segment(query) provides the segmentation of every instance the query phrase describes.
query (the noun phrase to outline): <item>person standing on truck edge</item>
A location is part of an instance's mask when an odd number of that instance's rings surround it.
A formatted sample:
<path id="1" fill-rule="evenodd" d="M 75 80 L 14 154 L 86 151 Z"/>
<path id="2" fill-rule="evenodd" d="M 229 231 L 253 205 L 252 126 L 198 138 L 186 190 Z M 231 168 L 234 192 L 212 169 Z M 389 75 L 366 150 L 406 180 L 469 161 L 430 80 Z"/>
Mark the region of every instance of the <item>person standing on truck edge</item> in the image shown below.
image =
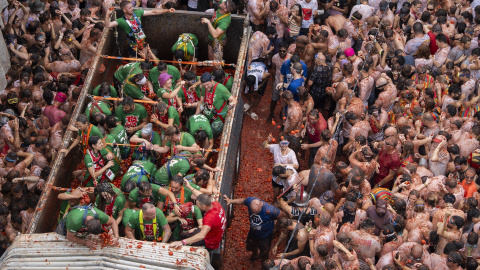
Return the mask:
<path id="1" fill-rule="evenodd" d="M 158 15 L 169 12 L 174 12 L 174 9 L 169 9 L 167 10 L 161 9 L 143 10 L 139 9 L 134 11 L 131 1 L 123 1 L 119 4 L 124 14 L 124 16 L 116 19 L 113 23 L 109 20 L 113 9 L 108 8 L 106 12 L 105 27 L 110 28 L 114 27 L 119 26 L 127 33 L 129 51 L 129 55 L 133 57 L 137 56 L 138 52 L 143 52 L 146 56 L 147 50 L 145 44 L 146 37 L 141 25 L 141 19 L 145 16 Z"/>
<path id="2" fill-rule="evenodd" d="M 228 111 L 228 108 L 234 108 L 237 102 L 237 100 L 234 96 L 233 97 L 223 84 L 218 83 L 213 80 L 213 76 L 207 72 L 203 73 L 200 79 L 203 87 L 205 88 L 205 94 L 201 98 L 200 102 L 197 108 L 196 114 L 200 114 L 203 109 L 203 113 L 207 118 L 210 122 L 212 129 L 214 137 L 218 137 L 221 133 L 223 128 L 224 121 Z M 227 101 L 229 102 L 227 107 Z"/>
<path id="3" fill-rule="evenodd" d="M 203 212 L 205 212 L 203 219 L 203 226 L 192 233 L 189 238 L 171 243 L 170 246 L 174 248 L 183 246 L 184 245 L 201 246 L 205 246 L 209 252 L 219 248 L 226 226 L 226 221 L 225 212 L 220 203 L 211 200 L 210 195 L 202 194 L 197 197 L 196 202 L 197 207 Z"/>
<path id="4" fill-rule="evenodd" d="M 218 7 L 218 9 L 210 21 L 208 18 L 202 18 L 201 21 L 202 24 L 207 24 L 209 33 L 208 38 L 207 36 L 209 46 L 208 49 L 208 55 L 210 60 L 223 61 L 223 47 L 226 42 L 226 32 L 231 23 L 231 12 L 236 9 L 235 5 L 232 0 L 222 0 Z"/>
<path id="5" fill-rule="evenodd" d="M 69 126 L 69 130 L 78 132 L 78 136 L 76 138 L 70 146 L 71 147 L 61 149 L 58 153 L 64 153 L 66 155 L 75 147 L 81 142 L 84 156 L 87 152 L 88 146 L 88 141 L 91 136 L 98 136 L 99 138 L 103 138 L 102 134 L 99 129 L 95 125 L 89 124 L 87 116 L 84 114 L 80 114 L 77 118 L 75 123 L 76 127 L 74 126 Z"/>
<path id="6" fill-rule="evenodd" d="M 227 205 L 234 204 L 245 204 L 248 208 L 250 220 L 250 230 L 247 236 L 247 240 L 246 241 L 247 245 L 246 249 L 252 252 L 251 260 L 261 259 L 262 261 L 267 260 L 273 237 L 274 224 L 275 220 L 286 216 L 286 214 L 276 207 L 265 202 L 255 197 L 242 198 L 238 199 L 230 199 L 224 194 L 224 199 L 227 203 Z"/>

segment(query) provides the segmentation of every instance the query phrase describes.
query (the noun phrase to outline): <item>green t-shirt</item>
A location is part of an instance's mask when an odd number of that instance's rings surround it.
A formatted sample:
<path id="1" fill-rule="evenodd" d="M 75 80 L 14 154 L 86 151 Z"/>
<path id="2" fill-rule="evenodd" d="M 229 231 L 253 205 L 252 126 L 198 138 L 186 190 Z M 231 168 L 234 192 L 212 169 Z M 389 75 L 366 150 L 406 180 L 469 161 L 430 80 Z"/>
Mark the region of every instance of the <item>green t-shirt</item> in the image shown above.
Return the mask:
<path id="1" fill-rule="evenodd" d="M 142 121 L 142 120 L 147 118 L 148 116 L 147 109 L 146 111 L 145 107 L 139 104 L 135 104 L 135 108 L 132 112 L 128 113 L 128 114 L 124 112 L 122 104 L 115 110 L 115 114 L 117 121 L 121 121 L 122 125 L 126 128 L 133 127 L 137 127 Z"/>
<path id="2" fill-rule="evenodd" d="M 145 197 L 141 195 L 140 194 L 139 189 L 138 187 L 131 191 L 129 195 L 129 201 L 136 203 L 137 208 L 138 207 L 142 207 L 143 203 L 151 203 L 155 206 L 159 200 L 160 202 L 161 194 L 160 195 L 159 192 L 160 186 L 155 184 L 151 184 L 152 188 L 152 197 Z"/>
<path id="3" fill-rule="evenodd" d="M 89 125 L 88 129 L 85 132 L 81 130 L 78 131 L 78 135 L 80 139 L 81 146 L 83 147 L 82 150 L 88 147 L 88 139 L 93 136 L 98 136 L 99 138 L 103 138 L 103 136 L 97 126 L 93 125 Z M 91 130 L 90 131 L 90 132 L 87 131 Z"/>
<path id="4" fill-rule="evenodd" d="M 167 113 L 168 119 L 174 119 L 173 121 L 173 125 L 175 125 L 179 126 L 180 124 L 180 117 L 178 113 L 178 112 L 174 106 L 169 106 L 167 110 Z"/>
<path id="5" fill-rule="evenodd" d="M 165 98 L 163 98 L 163 94 L 167 93 L 172 93 L 174 90 L 173 86 L 169 89 L 168 89 L 160 87 L 156 93 L 159 99 L 160 99 L 166 103 L 168 105 L 173 106 L 173 105 L 175 101 L 176 97 L 170 98 L 171 99 Z M 177 95 L 178 97 L 178 92 Z"/>
<path id="6" fill-rule="evenodd" d="M 233 87 L 234 78 L 235 77 L 231 76 L 224 85 L 231 94 L 232 85 Z M 226 76 L 229 76 L 227 73 Z"/>
<path id="7" fill-rule="evenodd" d="M 158 67 L 155 67 L 150 70 L 148 77 L 148 79 L 152 84 L 154 93 L 157 93 L 160 87 L 159 83 L 158 78 L 160 74 L 158 70 Z M 175 67 L 171 65 L 167 65 L 167 73 L 172 76 L 172 83 L 173 87 L 175 86 L 177 81 L 181 79 L 181 75 L 179 70 Z"/>
<path id="8" fill-rule="evenodd" d="M 216 85 L 215 94 L 213 100 L 213 106 L 215 107 L 215 111 L 219 114 L 225 119 L 226 115 L 228 111 L 228 100 L 229 99 L 231 95 L 227 88 L 223 85 L 220 83 L 216 83 L 217 87 Z M 205 103 L 204 104 L 204 110 L 203 114 L 206 116 L 209 121 L 212 119 L 215 114 L 215 113 L 213 109 L 209 110 L 207 107 L 206 100 L 204 99 Z M 215 121 L 222 121 L 220 117 L 218 115 Z M 213 91 L 214 86 L 211 90 L 213 94 Z M 223 110 L 219 111 L 222 107 L 223 106 Z M 224 102 L 227 102 L 224 107 Z M 206 92 L 205 95 L 206 97 Z"/>
<path id="9" fill-rule="evenodd" d="M 173 45 L 171 50 L 173 55 L 179 49 L 185 50 L 184 51 L 184 59 L 188 61 L 191 60 L 195 53 L 195 47 L 198 46 L 198 40 L 196 36 L 192 34 L 188 33 L 184 33 L 179 36 L 179 37 L 174 45 Z"/>
<path id="10" fill-rule="evenodd" d="M 221 15 L 220 10 L 217 10 L 215 14 L 216 21 L 215 19 L 212 23 L 212 24 L 215 29 L 218 28 L 222 29 L 224 32 L 220 38 L 217 39 L 220 41 L 221 41 L 225 39 L 226 37 L 226 31 L 229 26 L 230 26 L 231 22 L 231 15 L 229 14 L 223 18 L 221 17 L 227 14 L 222 14 Z M 214 39 L 213 36 L 209 33 L 207 38 L 211 41 L 215 40 Z"/>
<path id="11" fill-rule="evenodd" d="M 118 96 L 117 90 L 111 85 L 110 86 L 110 97 L 112 97 L 117 98 Z M 100 88 L 101 84 L 97 86 L 92 90 L 92 94 L 95 96 L 100 96 Z"/>
<path id="12" fill-rule="evenodd" d="M 125 17 L 119 17 L 121 18 L 117 18 L 116 21 L 121 28 L 128 34 L 130 34 L 132 31 L 131 27 L 128 24 Z M 144 14 L 144 10 L 138 9 L 139 10 L 135 10 L 132 12 L 136 15 L 141 25 L 142 20 L 141 20 Z M 134 20 L 133 16 L 132 19 L 133 20 Z"/>
<path id="13" fill-rule="evenodd" d="M 188 223 L 187 228 L 189 229 L 195 227 L 195 221 L 201 220 L 203 219 L 203 216 L 200 209 L 195 205 L 193 205 L 193 210 L 194 208 L 193 214 L 191 211 L 185 218 L 185 219 Z M 181 233 L 184 229 L 184 227 L 178 219 L 175 224 L 176 224 L 175 228 L 172 234 L 172 240 L 177 241 L 175 240 L 180 240 L 180 235 Z M 195 220 L 193 218 L 195 215 Z"/>
<path id="14" fill-rule="evenodd" d="M 87 152 L 84 157 L 84 161 L 87 171 L 85 175 L 85 180 L 89 179 L 87 183 L 86 184 L 87 187 L 90 187 L 94 186 L 94 182 L 92 177 L 90 177 L 90 173 L 88 172 L 88 168 L 93 167 L 94 167 L 94 162 L 92 158 L 91 154 L 95 155 L 94 151 L 92 149 L 91 151 L 87 150 Z M 101 181 L 103 175 L 107 181 L 111 181 L 110 180 L 107 176 L 108 170 L 110 170 L 113 174 L 118 173 L 119 169 L 119 164 L 114 160 L 112 161 L 116 164 L 114 166 L 106 170 L 103 174 L 97 177 L 97 181 Z M 104 147 L 100 152 L 99 154 L 103 159 L 104 164 L 102 165 L 105 166 L 108 162 L 106 156 L 108 152 Z M 95 169 L 95 171 L 102 169 L 100 167 L 99 169 Z M 99 156 L 95 156 L 96 159 Z"/>
<path id="15" fill-rule="evenodd" d="M 117 219 L 119 212 L 123 210 L 125 208 L 125 204 L 126 200 L 125 197 L 119 188 L 113 187 L 113 189 L 116 194 L 111 211 L 111 216 L 115 219 Z M 94 207 L 98 207 L 100 200 L 100 196 L 102 196 L 103 195 L 98 195 L 95 201 Z M 106 203 L 105 207 L 110 209 L 110 203 Z M 104 212 L 108 215 L 107 210 L 106 208 Z"/>
<path id="16" fill-rule="evenodd" d="M 121 158 L 119 149 L 117 150 L 113 148 L 113 143 L 118 143 L 112 135 L 107 134 L 105 140 L 105 141 L 107 144 L 104 149 L 106 149 L 107 153 L 111 153 L 115 155 L 116 158 L 112 159 L 115 164 L 114 166 L 109 169 L 111 169 L 113 173 L 117 174 L 120 170 L 120 166 Z"/>
<path id="17" fill-rule="evenodd" d="M 209 120 L 203 115 L 192 115 L 188 120 L 186 125 L 189 132 L 192 136 L 199 130 L 204 130 L 206 133 L 209 140 L 213 139 L 213 135 Z"/>
<path id="18" fill-rule="evenodd" d="M 180 142 L 175 144 L 184 146 L 189 147 L 195 144 L 196 143 L 194 137 L 190 134 L 185 132 L 181 132 L 180 135 Z M 166 146 L 170 147 L 172 146 L 172 142 L 170 140 L 166 142 Z M 171 154 L 173 155 L 173 148 Z"/>
<path id="19" fill-rule="evenodd" d="M 124 94 L 133 98 L 134 99 L 141 99 L 145 96 L 144 95 L 141 90 L 141 88 L 137 86 L 137 85 L 130 81 L 125 81 L 125 83 L 123 86 Z"/>
<path id="20" fill-rule="evenodd" d="M 144 149 L 143 146 L 139 145 L 140 146 L 135 147 L 132 157 L 132 159 L 137 160 L 144 160 L 146 159 L 152 162 L 155 162 L 157 156 L 155 152 L 150 150 Z M 161 138 L 159 134 L 155 131 L 153 131 L 152 134 L 148 140 L 150 140 L 148 141 L 154 145 L 162 146 L 161 145 Z M 142 138 L 141 131 L 142 130 L 139 130 L 133 134 L 136 135 L 140 138 Z"/>
<path id="21" fill-rule="evenodd" d="M 132 209 L 128 208 L 125 208 L 125 210 L 123 214 L 122 223 L 125 228 L 128 226 L 128 223 L 130 219 L 133 214 L 139 211 L 139 210 Z"/>
<path id="22" fill-rule="evenodd" d="M 122 125 L 117 125 L 115 128 L 111 129 L 110 134 L 115 140 L 118 144 L 129 144 L 129 143 L 126 130 Z M 120 150 L 121 155 L 125 157 L 129 154 L 130 150 L 130 146 L 122 146 L 117 146 Z"/>
<path id="23" fill-rule="evenodd" d="M 142 239 L 143 234 L 140 225 L 140 220 L 139 216 L 140 214 L 140 210 L 133 213 L 128 222 L 128 225 L 130 228 L 135 230 L 135 239 L 141 240 L 152 241 L 163 235 L 163 231 L 162 227 L 168 224 L 167 220 L 163 213 L 160 209 L 156 208 L 156 225 L 157 223 L 156 235 L 154 235 L 153 224 L 153 220 L 147 221 L 143 217 L 143 222 L 145 239 Z"/>
<path id="24" fill-rule="evenodd" d="M 78 237 L 83 238 L 87 236 L 88 232 L 85 224 L 83 224 L 83 220 L 84 212 L 87 211 L 87 216 L 95 216 L 92 210 L 87 210 L 82 207 L 78 207 L 80 208 L 75 208 L 71 210 L 67 215 L 66 222 L 66 227 L 67 231 L 73 233 Z M 93 210 L 97 213 L 97 218 L 102 224 L 106 224 L 109 220 L 109 216 L 97 208 L 93 207 Z"/>
<path id="25" fill-rule="evenodd" d="M 169 185 L 169 182 L 171 178 L 179 173 L 183 175 L 186 175 L 190 169 L 190 165 L 188 157 L 184 158 L 174 158 L 170 160 L 170 161 L 166 163 L 155 173 L 155 177 L 156 181 L 162 185 L 167 186 Z M 169 170 L 170 172 L 170 178 L 169 175 Z M 169 169 L 166 168 L 168 167 Z"/>
<path id="26" fill-rule="evenodd" d="M 103 115 L 107 116 L 112 114 L 110 104 L 101 100 L 97 101 L 96 102 L 96 107 L 93 103 L 95 102 L 89 102 L 85 110 L 85 115 L 87 116 L 89 123 L 90 121 L 92 116 L 99 112 L 105 114 Z"/>
<path id="27" fill-rule="evenodd" d="M 143 72 L 141 68 L 138 66 L 140 66 L 140 62 L 133 62 L 128 64 L 120 66 L 114 74 L 114 77 L 119 81 L 123 83 L 128 76 L 134 74 L 142 74 Z"/>
<path id="28" fill-rule="evenodd" d="M 147 175 L 142 175 L 142 167 L 144 172 L 145 173 L 153 177 L 156 171 L 156 167 L 155 164 L 147 160 L 143 161 L 141 160 L 137 160 L 133 162 L 133 163 L 128 169 L 127 171 L 124 175 L 121 182 L 121 188 L 123 189 L 127 181 L 130 180 L 138 184 L 140 179 L 140 181 L 149 181 Z"/>

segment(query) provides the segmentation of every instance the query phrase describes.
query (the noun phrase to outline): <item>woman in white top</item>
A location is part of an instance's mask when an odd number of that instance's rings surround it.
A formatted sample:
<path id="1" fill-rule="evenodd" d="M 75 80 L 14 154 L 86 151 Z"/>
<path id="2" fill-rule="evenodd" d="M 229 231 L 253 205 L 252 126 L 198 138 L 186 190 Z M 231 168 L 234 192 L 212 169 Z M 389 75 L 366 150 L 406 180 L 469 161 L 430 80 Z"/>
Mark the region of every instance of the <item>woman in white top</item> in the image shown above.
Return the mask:
<path id="1" fill-rule="evenodd" d="M 298 169 L 299 165 L 294 151 L 288 147 L 289 141 L 282 136 L 279 144 L 268 144 L 274 140 L 270 133 L 267 140 L 262 143 L 263 147 L 270 150 L 273 155 L 274 159 L 274 166 L 280 165 L 281 166 L 291 166 L 296 169 Z"/>
<path id="2" fill-rule="evenodd" d="M 430 55 L 430 49 L 428 45 L 422 44 L 418 49 L 417 54 L 416 52 L 415 67 L 417 67 L 423 65 L 429 66 L 433 66 L 433 56 Z"/>

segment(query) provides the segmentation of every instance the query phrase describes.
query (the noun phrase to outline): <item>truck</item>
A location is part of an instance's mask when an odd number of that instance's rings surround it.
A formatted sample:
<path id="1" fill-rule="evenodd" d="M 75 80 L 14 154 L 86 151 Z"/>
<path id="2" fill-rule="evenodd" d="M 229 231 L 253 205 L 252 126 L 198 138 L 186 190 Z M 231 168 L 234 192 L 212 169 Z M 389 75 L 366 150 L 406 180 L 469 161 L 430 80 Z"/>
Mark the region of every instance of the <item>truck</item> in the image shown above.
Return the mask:
<path id="1" fill-rule="evenodd" d="M 72 186 L 73 177 L 72 173 L 83 160 L 83 155 L 79 149 L 74 149 L 66 155 L 60 152 L 54 163 L 29 228 L 28 234 L 19 236 L 3 256 L 0 261 L 0 268 L 20 269 L 22 265 L 29 269 L 55 269 L 59 268 L 78 269 L 83 265 L 76 260 L 83 257 L 85 261 L 84 268 L 97 268 L 102 265 L 108 269 L 133 269 L 145 267 L 151 269 L 205 269 L 220 268 L 222 263 L 222 254 L 225 244 L 225 236 L 219 249 L 209 253 L 202 249 L 186 247 L 180 250 L 169 249 L 168 245 L 146 248 L 150 243 L 143 243 L 139 257 L 125 247 L 140 245 L 127 239 L 121 239 L 118 247 L 105 247 L 99 250 L 90 251 L 83 247 L 67 242 L 64 237 L 54 233 L 60 208 L 60 202 L 56 197 L 62 192 Z M 227 215 L 231 215 L 232 211 L 221 198 L 224 193 L 231 197 L 239 168 L 241 146 L 240 140 L 243 118 L 243 103 L 240 95 L 242 80 L 247 68 L 248 45 L 251 32 L 248 16 L 232 15 L 231 24 L 227 31 L 227 41 L 224 53 L 224 63 L 235 63 L 235 68 L 226 71 L 234 76 L 234 82 L 231 93 L 238 98 L 238 105 L 230 111 L 225 119 L 223 132 L 216 148 L 221 150 L 215 154 L 216 164 L 222 171 L 215 174 L 216 189 L 220 191 L 214 195 L 214 199 L 220 202 L 226 211 Z M 208 59 L 207 42 L 208 28 L 200 23 L 202 18 L 212 18 L 212 13 L 176 11 L 174 12 L 142 18 L 142 27 L 147 37 L 146 42 L 153 48 L 158 49 L 158 59 L 168 60 L 172 59 L 171 48 L 181 33 L 191 33 L 196 35 L 199 40 L 199 48 L 198 57 L 199 61 Z M 123 63 L 121 59 L 108 58 L 103 56 L 128 56 L 127 35 L 118 27 L 114 29 L 104 29 L 101 40 L 81 93 L 70 124 L 83 112 L 90 101 L 89 97 L 94 87 L 105 81 L 112 85 L 113 73 Z M 67 130 L 62 143 L 62 147 L 67 147 L 77 134 Z M 112 15 L 112 20 L 123 15 L 122 11 L 117 9 Z M 114 253 L 122 254 L 124 257 L 113 256 Z"/>

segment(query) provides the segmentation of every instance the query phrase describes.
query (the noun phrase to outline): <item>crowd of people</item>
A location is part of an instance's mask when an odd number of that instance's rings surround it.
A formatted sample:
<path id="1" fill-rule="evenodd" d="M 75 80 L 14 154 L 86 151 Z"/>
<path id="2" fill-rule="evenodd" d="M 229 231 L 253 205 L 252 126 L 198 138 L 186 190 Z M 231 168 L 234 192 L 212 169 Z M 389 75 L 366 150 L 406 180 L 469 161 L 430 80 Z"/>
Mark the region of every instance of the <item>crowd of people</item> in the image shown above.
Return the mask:
<path id="1" fill-rule="evenodd" d="M 228 111 L 236 105 L 237 99 L 230 94 L 233 78 L 217 65 L 222 59 L 232 12 L 248 12 L 252 29 L 245 72 L 241 90 L 245 114 L 258 122 L 256 111 L 267 89 L 271 94 L 268 121 L 280 130 L 280 137 L 269 136 L 262 146 L 273 154 L 272 178 L 273 202 L 269 203 L 255 197 L 241 198 L 223 197 L 227 204 L 247 205 L 250 218 L 250 232 L 246 237 L 247 249 L 252 252 L 252 261 L 261 260 L 263 268 L 301 269 L 476 269 L 480 258 L 479 221 L 480 120 L 478 83 L 479 71 L 480 2 L 467 0 L 414 1 L 361 0 L 359 5 L 353 1 L 280 0 L 218 1 L 123 1 L 118 4 L 124 15 L 111 21 L 112 2 L 85 1 L 49 2 L 12 0 L 2 14 L 5 25 L 4 35 L 11 54 L 12 67 L 8 72 L 8 86 L 1 96 L 2 179 L 0 221 L 5 234 L 0 236 L 1 247 L 6 247 L 18 233 L 26 231 L 53 161 L 59 153 L 82 152 L 85 162 L 73 175 L 83 186 L 58 195 L 62 203 L 57 231 L 71 241 L 93 247 L 97 244 L 86 235 L 110 232 L 112 245 L 121 236 L 139 240 L 169 242 L 175 247 L 186 245 L 205 246 L 209 251 L 218 248 L 226 227 L 225 210 L 209 196 L 217 192 L 212 175 L 220 169 L 204 160 L 214 149 Z M 210 62 L 168 65 L 157 58 L 158 53 L 146 43 L 142 25 L 142 17 L 174 12 L 174 8 L 213 12 L 212 19 L 202 18 L 201 25 L 209 31 L 208 41 L 201 41 L 192 33 L 183 33 L 172 47 L 173 60 L 198 61 L 198 48 L 207 49 Z M 93 87 L 92 98 L 84 113 L 70 121 L 103 29 L 120 28 L 128 35 L 129 55 L 147 60 L 122 65 L 115 72 L 112 84 L 104 83 Z M 73 143 L 58 151 L 66 129 L 79 133 Z M 198 67 L 213 62 L 212 72 L 198 74 Z M 134 6 L 156 8 L 133 10 Z"/>
<path id="2" fill-rule="evenodd" d="M 252 252 L 251 261 L 261 260 L 264 269 L 410 269 L 478 269 L 479 255 L 479 184 L 478 176 L 480 148 L 479 73 L 480 2 L 467 0 L 413 1 L 362 0 L 358 2 L 337 0 L 257 1 L 251 0 L 246 4 L 253 31 L 249 46 L 248 69 L 244 81 L 245 113 L 255 121 L 260 117 L 255 113 L 268 85 L 273 86 L 267 123 L 279 128 L 279 137 L 270 135 L 261 145 L 273 155 L 272 177 L 273 203 L 256 197 L 224 199 L 230 204 L 246 205 L 250 218 L 250 230 L 246 239 L 246 249 Z M 280 116 L 275 108 L 281 105 Z"/>

